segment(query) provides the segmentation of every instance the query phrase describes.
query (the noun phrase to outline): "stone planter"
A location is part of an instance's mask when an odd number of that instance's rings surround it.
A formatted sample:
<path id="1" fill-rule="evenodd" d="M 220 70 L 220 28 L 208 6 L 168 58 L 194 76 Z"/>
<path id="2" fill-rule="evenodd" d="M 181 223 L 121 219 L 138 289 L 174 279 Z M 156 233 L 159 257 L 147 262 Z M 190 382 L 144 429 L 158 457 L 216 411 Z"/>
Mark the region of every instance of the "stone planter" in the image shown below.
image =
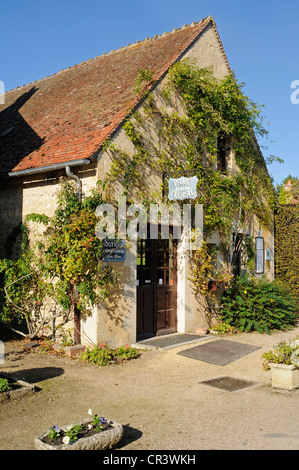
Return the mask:
<path id="1" fill-rule="evenodd" d="M 272 387 L 275 388 L 287 390 L 293 390 L 299 388 L 299 368 L 292 365 L 278 364 L 274 363 L 270 363 L 269 365 L 271 369 L 272 377 Z"/>
<path id="2" fill-rule="evenodd" d="M 89 437 L 82 437 L 72 443 L 67 444 L 51 445 L 44 442 L 43 439 L 48 435 L 48 431 L 36 437 L 34 441 L 36 450 L 101 450 L 110 449 L 116 445 L 119 442 L 123 435 L 123 426 L 120 424 L 115 422 L 109 421 L 109 423 L 112 427 L 112 429 L 108 429 L 97 433 Z M 90 422 L 90 420 L 86 420 L 77 424 L 86 424 Z M 69 427 L 67 426 L 60 428 L 63 430 Z"/>
<path id="3" fill-rule="evenodd" d="M 3 378 L 7 379 L 12 388 L 8 391 L 2 392 L 0 394 L 0 403 L 4 402 L 11 399 L 18 399 L 27 395 L 32 395 L 35 391 L 35 386 L 28 383 L 22 380 L 16 379 L 9 376 L 5 374 L 1 373 L 0 377 Z"/>

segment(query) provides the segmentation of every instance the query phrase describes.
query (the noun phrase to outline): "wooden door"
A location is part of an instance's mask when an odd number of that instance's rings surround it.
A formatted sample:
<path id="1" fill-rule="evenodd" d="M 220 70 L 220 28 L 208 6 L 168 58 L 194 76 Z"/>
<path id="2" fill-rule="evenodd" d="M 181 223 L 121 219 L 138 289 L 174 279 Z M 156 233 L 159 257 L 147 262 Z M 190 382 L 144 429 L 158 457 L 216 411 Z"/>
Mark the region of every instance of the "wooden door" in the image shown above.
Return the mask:
<path id="1" fill-rule="evenodd" d="M 137 338 L 140 339 L 147 337 L 176 332 L 177 326 L 177 300 L 176 296 L 177 286 L 177 257 L 176 242 L 170 233 L 169 239 L 163 240 L 160 235 L 158 240 L 138 240 L 137 247 Z"/>
<path id="2" fill-rule="evenodd" d="M 153 240 L 141 240 L 143 239 L 137 241 L 137 338 L 139 339 L 147 337 L 154 336 L 155 332 L 155 304 L 154 300 L 155 296 L 154 283 L 154 259 Z"/>

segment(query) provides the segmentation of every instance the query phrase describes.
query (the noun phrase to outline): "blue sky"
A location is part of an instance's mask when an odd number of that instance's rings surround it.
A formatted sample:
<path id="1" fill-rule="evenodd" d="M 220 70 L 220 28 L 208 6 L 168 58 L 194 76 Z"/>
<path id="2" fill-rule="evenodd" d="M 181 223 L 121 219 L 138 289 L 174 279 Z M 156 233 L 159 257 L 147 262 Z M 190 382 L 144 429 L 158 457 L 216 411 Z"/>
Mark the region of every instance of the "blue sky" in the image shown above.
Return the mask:
<path id="1" fill-rule="evenodd" d="M 29 83 L 106 52 L 193 22 L 210 15 L 214 17 L 230 64 L 239 82 L 245 82 L 244 93 L 254 101 L 265 106 L 263 113 L 265 126 L 269 132 L 269 141 L 259 143 L 269 148 L 263 150 L 264 156 L 275 155 L 285 160 L 282 164 L 273 164 L 268 167 L 275 183 L 279 183 L 288 175 L 299 176 L 298 144 L 299 118 L 299 104 L 291 104 L 291 93 L 297 90 L 291 89 L 291 83 L 299 78 L 298 46 L 299 42 L 299 0 L 253 0 L 249 1 L 225 0 L 38 0 L 0 0 L 0 80 L 4 82 L 5 91 Z"/>

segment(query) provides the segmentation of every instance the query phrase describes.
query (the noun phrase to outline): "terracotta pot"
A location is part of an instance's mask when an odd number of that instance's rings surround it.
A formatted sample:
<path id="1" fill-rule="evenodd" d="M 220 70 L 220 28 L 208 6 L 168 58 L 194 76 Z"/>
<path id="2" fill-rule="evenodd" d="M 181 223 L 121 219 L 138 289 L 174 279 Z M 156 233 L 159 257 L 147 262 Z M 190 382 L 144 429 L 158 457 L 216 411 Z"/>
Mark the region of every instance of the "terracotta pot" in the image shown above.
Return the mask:
<path id="1" fill-rule="evenodd" d="M 205 336 L 208 332 L 208 328 L 195 328 L 195 330 L 194 330 L 196 334 Z"/>

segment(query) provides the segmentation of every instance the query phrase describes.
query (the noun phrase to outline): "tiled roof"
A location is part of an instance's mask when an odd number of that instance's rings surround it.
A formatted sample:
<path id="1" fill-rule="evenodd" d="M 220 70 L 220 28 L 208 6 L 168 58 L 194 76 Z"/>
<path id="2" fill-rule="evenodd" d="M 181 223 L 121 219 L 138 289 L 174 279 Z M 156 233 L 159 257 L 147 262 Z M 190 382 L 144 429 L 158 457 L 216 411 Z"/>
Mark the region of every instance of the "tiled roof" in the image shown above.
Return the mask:
<path id="1" fill-rule="evenodd" d="M 98 151 L 105 139 L 115 131 L 138 101 L 133 89 L 135 80 L 140 69 L 148 69 L 155 73 L 150 86 L 154 84 L 193 42 L 204 29 L 211 23 L 215 26 L 212 18 L 208 17 L 199 22 L 159 36 L 139 42 L 97 57 L 30 84 L 10 91 L 5 94 L 5 104 L 0 106 L 0 173 L 14 172 L 34 168 L 46 167 L 50 165 L 90 158 Z"/>

